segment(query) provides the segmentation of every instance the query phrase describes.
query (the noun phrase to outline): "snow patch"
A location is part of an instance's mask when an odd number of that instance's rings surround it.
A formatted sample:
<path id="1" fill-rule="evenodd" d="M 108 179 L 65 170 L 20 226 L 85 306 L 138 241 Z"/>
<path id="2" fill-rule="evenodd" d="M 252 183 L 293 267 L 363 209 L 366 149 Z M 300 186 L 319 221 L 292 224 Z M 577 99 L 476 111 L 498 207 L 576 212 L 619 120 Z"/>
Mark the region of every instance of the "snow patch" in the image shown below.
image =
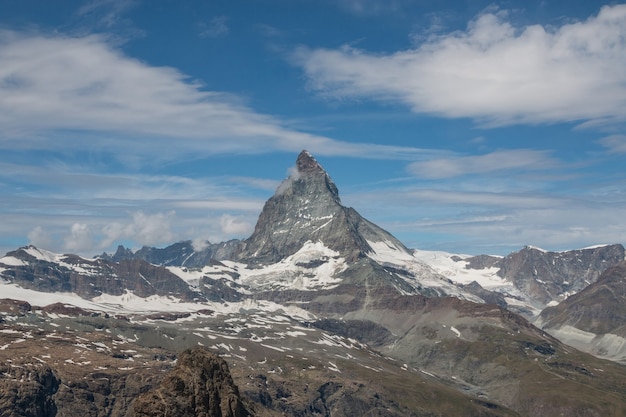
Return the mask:
<path id="1" fill-rule="evenodd" d="M 461 332 L 453 326 L 452 327 L 451 325 L 450 330 L 454 332 L 459 339 L 461 336 Z"/>
<path id="2" fill-rule="evenodd" d="M 380 263 L 392 263 L 412 261 L 414 260 L 414 256 L 391 241 L 386 240 L 384 241 L 367 241 L 367 242 L 374 252 L 367 254 L 370 258 Z"/>
<path id="3" fill-rule="evenodd" d="M 241 283 L 257 289 L 295 289 L 307 291 L 317 289 L 331 289 L 342 281 L 335 276 L 348 268 L 344 258 L 340 257 L 338 252 L 326 247 L 322 242 L 307 241 L 299 251 L 275 264 L 267 265 L 261 268 L 249 269 L 245 265 L 234 262 L 224 261 L 225 265 L 240 274 Z"/>

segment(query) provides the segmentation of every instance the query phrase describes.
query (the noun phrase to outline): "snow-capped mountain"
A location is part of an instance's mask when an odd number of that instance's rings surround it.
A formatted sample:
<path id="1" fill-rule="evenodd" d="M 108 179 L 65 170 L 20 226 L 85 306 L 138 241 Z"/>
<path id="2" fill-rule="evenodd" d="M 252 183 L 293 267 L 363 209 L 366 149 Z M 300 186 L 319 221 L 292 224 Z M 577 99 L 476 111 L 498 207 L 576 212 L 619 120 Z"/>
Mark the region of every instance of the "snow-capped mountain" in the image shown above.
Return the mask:
<path id="1" fill-rule="evenodd" d="M 0 358 L 8 362 L 0 375 L 0 412 L 18 400 L 62 409 L 65 414 L 127 416 L 138 393 L 157 387 L 178 351 L 199 344 L 228 358 L 238 384 L 261 415 L 348 416 L 369 414 L 391 416 L 538 416 L 619 415 L 626 406 L 625 367 L 587 355 L 562 343 L 530 323 L 546 306 L 576 300 L 607 280 L 599 277 L 603 271 L 624 261 L 624 246 L 610 245 L 558 253 L 526 247 L 505 257 L 464 255 L 409 249 L 392 235 L 342 204 L 336 184 L 310 153 L 303 151 L 297 158 L 295 169 L 265 204 L 252 235 L 246 240 L 212 244 L 197 252 L 191 242 L 179 242 L 165 248 L 143 248 L 135 252 L 119 246 L 117 253 L 92 259 L 53 253 L 31 246 L 7 253 L 0 261 Z M 26 378 L 33 383 L 23 392 L 17 388 Z M 553 323 L 550 315 L 541 316 L 542 323 Z"/>
<path id="2" fill-rule="evenodd" d="M 308 242 L 319 242 L 348 261 L 354 261 L 373 251 L 370 243 L 385 243 L 401 254 L 409 252 L 404 245 L 387 232 L 360 216 L 354 209 L 344 207 L 341 203 L 338 189 L 328 174 L 308 152 L 304 151 L 297 158 L 295 170 L 278 188 L 275 193 L 266 203 L 260 215 L 253 234 L 244 243 L 243 250 L 236 256 L 244 262 L 256 264 L 269 264 L 277 262 L 297 252 Z"/>

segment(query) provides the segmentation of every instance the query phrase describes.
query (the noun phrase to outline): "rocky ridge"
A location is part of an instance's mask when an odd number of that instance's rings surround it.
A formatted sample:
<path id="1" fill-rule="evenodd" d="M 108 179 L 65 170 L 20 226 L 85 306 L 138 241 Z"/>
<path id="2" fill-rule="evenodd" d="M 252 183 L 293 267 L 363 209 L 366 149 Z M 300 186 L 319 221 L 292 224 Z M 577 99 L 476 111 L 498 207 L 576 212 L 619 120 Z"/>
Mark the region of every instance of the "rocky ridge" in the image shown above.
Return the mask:
<path id="1" fill-rule="evenodd" d="M 555 336 L 580 349 L 597 355 L 626 363 L 626 262 L 605 270 L 595 282 L 557 305 L 543 310 L 535 323 Z"/>
<path id="2" fill-rule="evenodd" d="M 618 264 L 626 259 L 626 252 L 622 244 L 615 244 L 562 252 L 551 252 L 528 246 L 501 259 L 494 265 L 499 268 L 498 275 L 512 282 L 519 289 L 542 305 L 547 305 L 553 302 L 559 302 L 583 289 L 597 280 L 601 273 L 610 267 Z"/>

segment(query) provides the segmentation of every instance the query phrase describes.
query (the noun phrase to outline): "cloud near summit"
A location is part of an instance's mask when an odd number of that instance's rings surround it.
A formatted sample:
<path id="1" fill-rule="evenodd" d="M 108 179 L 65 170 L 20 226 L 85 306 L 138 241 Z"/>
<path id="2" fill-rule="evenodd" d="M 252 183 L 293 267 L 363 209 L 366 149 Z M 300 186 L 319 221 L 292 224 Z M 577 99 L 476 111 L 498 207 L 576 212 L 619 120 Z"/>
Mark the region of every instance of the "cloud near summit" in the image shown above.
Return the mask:
<path id="1" fill-rule="evenodd" d="M 388 54 L 373 53 L 347 46 L 338 49 L 300 48 L 293 55 L 294 62 L 304 70 L 308 78 L 310 88 L 332 98 L 361 97 L 404 103 L 417 113 L 426 113 L 448 118 L 470 118 L 483 125 L 492 126 L 522 123 L 589 122 L 623 122 L 626 117 L 626 47 L 626 5 L 604 6 L 597 15 L 580 22 L 565 24 L 557 28 L 534 25 L 515 28 L 504 11 L 487 11 L 470 22 L 465 30 L 432 36 L 415 48 Z"/>

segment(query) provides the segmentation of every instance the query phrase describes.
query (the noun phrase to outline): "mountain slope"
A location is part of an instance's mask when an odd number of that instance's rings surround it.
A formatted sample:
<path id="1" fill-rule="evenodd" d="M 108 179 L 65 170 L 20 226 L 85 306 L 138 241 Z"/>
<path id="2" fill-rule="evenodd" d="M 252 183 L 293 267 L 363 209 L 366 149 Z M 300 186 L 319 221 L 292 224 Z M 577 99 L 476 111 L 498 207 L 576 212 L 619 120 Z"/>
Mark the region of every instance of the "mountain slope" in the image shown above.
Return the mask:
<path id="1" fill-rule="evenodd" d="M 602 273 L 596 282 L 557 305 L 544 310 L 535 323 L 557 337 L 578 348 L 602 357 L 610 358 L 626 364 L 626 262 L 608 269 Z"/>

